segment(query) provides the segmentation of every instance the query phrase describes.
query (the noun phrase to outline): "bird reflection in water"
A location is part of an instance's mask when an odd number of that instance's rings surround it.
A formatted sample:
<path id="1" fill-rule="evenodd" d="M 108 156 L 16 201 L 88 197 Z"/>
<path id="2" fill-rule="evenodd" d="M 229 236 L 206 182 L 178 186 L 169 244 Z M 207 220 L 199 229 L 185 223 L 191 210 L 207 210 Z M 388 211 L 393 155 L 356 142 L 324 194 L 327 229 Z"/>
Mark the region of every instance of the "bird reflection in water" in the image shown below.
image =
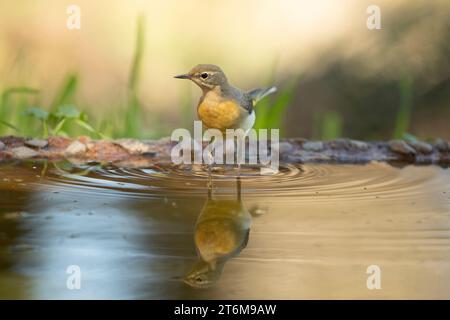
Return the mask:
<path id="1" fill-rule="evenodd" d="M 198 259 L 193 268 L 184 278 L 184 282 L 193 287 L 198 288 L 205 288 L 213 286 L 220 278 L 226 262 L 233 257 L 239 254 L 246 246 L 248 242 L 251 223 L 251 215 L 244 205 L 241 198 L 241 179 L 237 176 L 236 185 L 236 198 L 224 200 L 213 198 L 211 184 L 208 188 L 208 198 L 202 210 L 197 219 L 195 230 L 195 244 L 198 255 Z"/>

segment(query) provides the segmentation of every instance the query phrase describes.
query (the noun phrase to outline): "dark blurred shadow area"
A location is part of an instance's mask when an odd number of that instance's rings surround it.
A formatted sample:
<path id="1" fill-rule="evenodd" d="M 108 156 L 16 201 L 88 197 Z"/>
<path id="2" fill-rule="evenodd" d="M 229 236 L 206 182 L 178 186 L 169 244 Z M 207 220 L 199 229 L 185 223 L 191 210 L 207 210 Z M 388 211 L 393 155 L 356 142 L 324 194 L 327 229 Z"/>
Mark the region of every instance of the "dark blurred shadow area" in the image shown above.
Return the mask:
<path id="1" fill-rule="evenodd" d="M 448 124 L 450 117 L 450 46 L 448 41 L 450 35 L 448 3 L 435 6 L 428 3 L 416 4 L 410 3 L 399 6 L 383 18 L 382 30 L 367 30 L 354 50 L 348 50 L 348 42 L 338 42 L 335 48 L 329 48 L 320 54 L 320 59 L 325 62 L 320 71 L 316 70 L 307 74 L 299 81 L 295 98 L 286 118 L 286 135 L 330 139 L 339 136 L 346 136 L 362 139 L 388 139 L 394 137 L 402 137 L 406 132 L 424 139 L 440 137 L 449 137 L 450 131 Z"/>

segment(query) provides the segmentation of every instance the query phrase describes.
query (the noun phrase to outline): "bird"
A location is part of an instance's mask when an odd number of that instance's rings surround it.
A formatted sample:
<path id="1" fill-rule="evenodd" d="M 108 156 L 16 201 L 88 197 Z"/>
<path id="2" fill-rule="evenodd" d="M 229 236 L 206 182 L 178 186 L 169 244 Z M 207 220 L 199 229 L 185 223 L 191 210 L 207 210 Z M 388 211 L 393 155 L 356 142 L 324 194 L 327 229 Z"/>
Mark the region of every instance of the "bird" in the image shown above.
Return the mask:
<path id="1" fill-rule="evenodd" d="M 194 236 L 194 240 L 198 255 L 198 259 L 190 272 L 184 277 L 183 281 L 190 286 L 196 288 L 207 288 L 212 286 L 217 283 L 221 276 L 226 262 L 233 257 L 239 254 L 247 245 L 249 238 L 252 217 L 244 205 L 241 198 L 241 183 L 239 177 L 237 180 L 237 199 L 214 199 L 209 189 L 207 201 L 197 219 Z"/>
<path id="2" fill-rule="evenodd" d="M 175 76 L 178 79 L 189 79 L 199 86 L 202 90 L 202 95 L 197 107 L 197 113 L 204 126 L 209 129 L 217 129 L 224 132 L 228 129 L 242 129 L 247 133 L 254 125 L 256 118 L 254 108 L 256 103 L 268 95 L 276 91 L 276 87 L 260 88 L 249 91 L 244 91 L 230 84 L 225 74 L 219 66 L 211 64 L 199 64 L 191 69 L 188 73 Z"/>

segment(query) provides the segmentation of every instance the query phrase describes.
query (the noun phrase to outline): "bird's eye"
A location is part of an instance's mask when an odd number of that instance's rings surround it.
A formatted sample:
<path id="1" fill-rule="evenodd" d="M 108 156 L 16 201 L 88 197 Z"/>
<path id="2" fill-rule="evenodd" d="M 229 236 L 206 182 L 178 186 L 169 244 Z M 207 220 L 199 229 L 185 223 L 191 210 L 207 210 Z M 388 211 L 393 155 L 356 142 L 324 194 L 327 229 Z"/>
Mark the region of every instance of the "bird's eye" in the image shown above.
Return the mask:
<path id="1" fill-rule="evenodd" d="M 202 283 L 203 281 L 204 280 L 200 277 L 198 277 L 194 280 L 198 283 Z"/>
<path id="2" fill-rule="evenodd" d="M 205 72 L 201 74 L 201 78 L 205 79 L 208 78 L 208 73 Z"/>

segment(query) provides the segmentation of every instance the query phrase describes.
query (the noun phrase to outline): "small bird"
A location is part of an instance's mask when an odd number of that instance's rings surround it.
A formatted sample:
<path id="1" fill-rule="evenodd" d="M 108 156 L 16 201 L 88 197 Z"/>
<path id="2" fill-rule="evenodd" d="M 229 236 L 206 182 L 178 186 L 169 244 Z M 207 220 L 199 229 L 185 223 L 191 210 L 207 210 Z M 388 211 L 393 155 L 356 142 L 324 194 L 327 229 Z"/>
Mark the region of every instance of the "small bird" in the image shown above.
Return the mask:
<path id="1" fill-rule="evenodd" d="M 175 76 L 175 78 L 182 79 L 188 79 L 194 82 L 202 89 L 203 93 L 198 104 L 197 111 L 199 118 L 203 123 L 206 128 L 214 128 L 223 132 L 227 129 L 242 129 L 247 132 L 253 127 L 256 119 L 254 108 L 256 103 L 268 95 L 276 91 L 275 87 L 260 89 L 255 89 L 248 92 L 243 91 L 229 84 L 226 76 L 222 70 L 218 66 L 210 64 L 200 64 L 193 68 L 186 74 Z"/>

